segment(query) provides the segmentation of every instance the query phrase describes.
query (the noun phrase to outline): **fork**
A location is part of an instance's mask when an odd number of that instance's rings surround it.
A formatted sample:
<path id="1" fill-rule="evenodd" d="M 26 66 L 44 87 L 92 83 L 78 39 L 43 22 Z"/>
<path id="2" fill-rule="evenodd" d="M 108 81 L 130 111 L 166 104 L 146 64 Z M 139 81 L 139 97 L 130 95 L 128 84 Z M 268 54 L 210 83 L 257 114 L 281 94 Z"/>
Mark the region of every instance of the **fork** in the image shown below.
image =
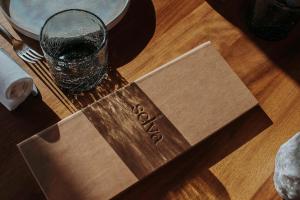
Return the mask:
<path id="1" fill-rule="evenodd" d="M 0 33 L 8 42 L 12 44 L 14 50 L 19 57 L 25 61 L 31 63 L 35 63 L 39 60 L 43 58 L 43 56 L 31 48 L 26 44 L 22 41 L 15 38 L 1 25 L 0 26 Z"/>

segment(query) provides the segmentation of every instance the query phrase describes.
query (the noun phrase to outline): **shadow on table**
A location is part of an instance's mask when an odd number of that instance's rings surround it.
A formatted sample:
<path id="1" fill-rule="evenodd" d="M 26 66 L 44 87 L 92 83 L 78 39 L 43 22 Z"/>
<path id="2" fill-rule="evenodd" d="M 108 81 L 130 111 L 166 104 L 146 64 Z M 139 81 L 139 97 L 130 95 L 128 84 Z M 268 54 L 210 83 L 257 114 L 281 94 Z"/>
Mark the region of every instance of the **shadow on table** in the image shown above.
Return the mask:
<path id="1" fill-rule="evenodd" d="M 143 197 L 143 199 L 158 199 L 173 195 L 178 198 L 181 196 L 187 198 L 187 197 L 204 196 L 209 195 L 215 197 L 217 199 L 230 199 L 229 195 L 225 188 L 222 184 L 208 169 L 215 164 L 250 140 L 273 123 L 270 119 L 259 106 L 257 106 L 249 111 L 202 142 L 194 147 L 183 155 L 171 162 L 143 180 L 117 196 L 115 199 L 134 199 L 134 197 Z M 175 188 L 181 188 L 177 191 Z"/>
<path id="2" fill-rule="evenodd" d="M 54 80 L 50 73 L 49 68 L 45 61 L 42 61 L 34 64 L 26 63 L 27 65 L 37 76 L 47 87 L 66 108 L 72 113 L 74 113 L 78 110 L 82 109 L 98 100 L 114 91 L 124 86 L 128 83 L 120 74 L 117 70 L 113 70 L 109 73 L 107 78 L 102 81 L 101 84 L 92 90 L 84 92 L 77 94 L 72 94 L 64 91 L 56 85 Z"/>
<path id="3" fill-rule="evenodd" d="M 29 171 L 16 145 L 22 141 L 46 128 L 60 120 L 58 116 L 44 103 L 40 97 L 34 97 L 31 96 L 18 108 L 14 112 L 10 112 L 0 104 L 0 122 L 1 128 L 0 133 L 0 181 L 0 199 L 44 199 L 39 188 Z"/>
<path id="4" fill-rule="evenodd" d="M 300 28 L 300 23 L 292 30 L 287 38 L 279 41 L 266 41 L 259 38 L 249 31 L 247 24 L 247 16 L 252 0 L 247 0 L 243 1 L 239 0 L 206 0 L 212 7 L 216 11 L 220 14 L 227 20 L 244 32 L 250 40 L 254 42 L 270 59 L 273 63 L 281 69 L 292 78 L 299 84 L 300 82 L 300 65 L 299 67 L 300 59 L 300 42 L 299 38 Z"/>
<path id="5" fill-rule="evenodd" d="M 156 20 L 155 9 L 153 4 L 151 0 L 131 0 L 131 4 L 127 13 L 120 23 L 109 32 L 109 60 L 110 66 L 114 69 L 122 66 L 126 64 L 136 57 L 146 46 L 154 34 L 156 26 Z"/>
<path id="6" fill-rule="evenodd" d="M 43 82 L 56 97 L 64 104 L 67 109 L 73 113 L 100 99 L 102 97 L 124 86 L 128 83 L 116 70 L 119 67 L 126 64 L 136 57 L 145 47 L 152 37 L 155 31 L 156 23 L 155 9 L 151 0 L 132 0 L 128 12 L 118 25 L 109 31 L 109 65 L 112 70 L 108 77 L 108 79 L 103 81 L 98 87 L 93 90 L 74 95 L 68 94 L 57 87 L 49 72 L 49 68 L 45 61 L 39 62 L 36 64 L 27 64 L 31 69 Z M 19 34 L 22 39 L 32 47 L 40 52 L 40 48 L 37 42 L 21 34 Z"/>

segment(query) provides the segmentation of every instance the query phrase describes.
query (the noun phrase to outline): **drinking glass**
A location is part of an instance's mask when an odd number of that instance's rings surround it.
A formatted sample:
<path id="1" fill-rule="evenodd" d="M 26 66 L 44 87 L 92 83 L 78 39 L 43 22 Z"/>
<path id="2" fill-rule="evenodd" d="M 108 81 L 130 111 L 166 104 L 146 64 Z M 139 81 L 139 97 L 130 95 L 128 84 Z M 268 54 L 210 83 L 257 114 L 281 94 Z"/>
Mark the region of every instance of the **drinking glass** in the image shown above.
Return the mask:
<path id="1" fill-rule="evenodd" d="M 55 14 L 48 19 L 42 28 L 40 36 L 40 44 L 46 59 L 50 67 L 50 71 L 57 85 L 63 89 L 73 93 L 89 90 L 93 88 L 100 83 L 102 79 L 106 76 L 108 71 L 107 56 L 107 30 L 105 25 L 99 17 L 92 13 L 84 10 L 74 9 L 70 9 Z"/>

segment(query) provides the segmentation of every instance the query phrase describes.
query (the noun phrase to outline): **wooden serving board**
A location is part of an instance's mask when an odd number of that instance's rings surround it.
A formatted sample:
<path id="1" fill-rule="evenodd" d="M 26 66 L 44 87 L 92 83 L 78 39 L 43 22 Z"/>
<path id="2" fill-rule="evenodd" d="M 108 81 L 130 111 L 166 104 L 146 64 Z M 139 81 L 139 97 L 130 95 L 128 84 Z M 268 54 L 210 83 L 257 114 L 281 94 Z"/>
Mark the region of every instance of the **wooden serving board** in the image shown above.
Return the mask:
<path id="1" fill-rule="evenodd" d="M 243 114 L 257 105 L 257 101 L 221 56 L 209 43 L 205 43 L 125 87 L 109 95 L 81 111 L 19 144 L 19 148 L 34 176 L 48 199 L 62 200 L 67 199 L 108 199 L 113 197 L 167 163 Z"/>

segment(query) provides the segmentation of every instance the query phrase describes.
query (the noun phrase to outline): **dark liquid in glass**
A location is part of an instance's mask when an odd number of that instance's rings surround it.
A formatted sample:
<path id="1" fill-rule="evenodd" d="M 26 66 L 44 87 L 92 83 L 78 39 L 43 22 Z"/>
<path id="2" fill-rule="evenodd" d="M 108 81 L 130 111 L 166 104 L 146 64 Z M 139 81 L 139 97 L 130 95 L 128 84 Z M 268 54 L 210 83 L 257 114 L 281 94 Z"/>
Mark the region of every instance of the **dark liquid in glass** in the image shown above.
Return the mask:
<path id="1" fill-rule="evenodd" d="M 73 42 L 69 42 L 61 46 L 57 55 L 58 55 L 58 58 L 62 60 L 72 60 L 84 58 L 89 56 L 93 54 L 97 51 L 97 47 L 91 43 L 90 42 L 82 41 L 71 41 Z"/>

